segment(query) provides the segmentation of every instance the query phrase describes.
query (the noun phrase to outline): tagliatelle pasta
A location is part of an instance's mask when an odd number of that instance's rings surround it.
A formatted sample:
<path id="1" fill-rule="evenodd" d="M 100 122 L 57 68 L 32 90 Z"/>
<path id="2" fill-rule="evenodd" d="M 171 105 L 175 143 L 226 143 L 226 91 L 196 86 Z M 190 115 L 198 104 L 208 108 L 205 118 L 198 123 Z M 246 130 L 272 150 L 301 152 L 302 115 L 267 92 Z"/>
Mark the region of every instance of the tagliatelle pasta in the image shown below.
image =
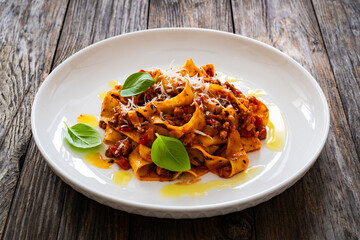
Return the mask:
<path id="1" fill-rule="evenodd" d="M 132 168 L 136 177 L 141 180 L 160 181 L 168 181 L 176 179 L 182 175 L 189 175 L 197 178 L 210 171 L 222 177 L 227 178 L 231 177 L 247 168 L 249 163 L 247 152 L 261 149 L 261 140 L 266 138 L 266 127 L 269 117 L 269 112 L 265 104 L 252 96 L 248 97 L 228 82 L 222 83 L 217 76 L 215 68 L 211 63 L 199 68 L 193 63 L 192 59 L 188 59 L 182 67 L 174 67 L 166 70 L 158 69 L 152 69 L 146 72 L 150 74 L 156 83 L 138 95 L 123 98 L 120 94 L 123 85 L 117 85 L 106 94 L 102 105 L 100 126 L 105 129 L 104 143 L 110 145 L 106 152 L 106 156 L 114 159 L 119 166 L 126 170 Z M 151 147 L 157 134 L 179 139 L 185 147 L 190 159 L 191 169 L 187 171 L 175 172 L 157 166 L 151 159 Z"/>

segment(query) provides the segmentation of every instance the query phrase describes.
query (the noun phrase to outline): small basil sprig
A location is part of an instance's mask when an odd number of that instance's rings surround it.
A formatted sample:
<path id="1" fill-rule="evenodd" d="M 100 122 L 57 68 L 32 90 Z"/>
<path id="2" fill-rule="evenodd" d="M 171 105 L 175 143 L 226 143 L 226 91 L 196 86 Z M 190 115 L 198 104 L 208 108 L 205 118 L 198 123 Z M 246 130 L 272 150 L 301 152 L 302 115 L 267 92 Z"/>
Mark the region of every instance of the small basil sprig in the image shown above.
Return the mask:
<path id="1" fill-rule="evenodd" d="M 151 149 L 151 158 L 154 163 L 158 166 L 165 169 L 172 171 L 185 171 L 191 169 L 190 160 L 188 154 L 184 146 L 181 141 L 175 138 L 170 137 L 162 136 L 156 133 L 157 139 L 153 143 Z"/>
<path id="2" fill-rule="evenodd" d="M 154 85 L 154 80 L 150 74 L 146 72 L 138 72 L 129 76 L 126 80 L 121 90 L 120 91 L 120 95 L 124 97 L 128 97 L 136 95 L 141 93 L 147 90 L 150 86 Z"/>
<path id="3" fill-rule="evenodd" d="M 102 143 L 101 137 L 97 130 L 91 126 L 87 124 L 81 123 L 79 123 L 71 127 L 70 127 L 64 122 L 67 128 L 67 130 L 65 134 L 65 138 L 69 143 L 71 145 L 75 147 L 84 149 L 96 147 Z"/>

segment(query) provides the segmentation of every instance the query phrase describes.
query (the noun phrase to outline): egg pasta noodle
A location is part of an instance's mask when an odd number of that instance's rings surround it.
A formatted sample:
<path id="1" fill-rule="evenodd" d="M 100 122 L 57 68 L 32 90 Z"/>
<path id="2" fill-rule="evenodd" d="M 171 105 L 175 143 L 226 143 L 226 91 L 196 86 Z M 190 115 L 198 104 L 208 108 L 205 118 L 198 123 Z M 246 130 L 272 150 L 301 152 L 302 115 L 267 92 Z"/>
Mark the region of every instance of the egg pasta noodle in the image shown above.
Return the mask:
<path id="1" fill-rule="evenodd" d="M 120 167 L 126 170 L 132 168 L 136 177 L 141 180 L 154 181 L 170 181 L 188 175 L 197 178 L 210 171 L 226 179 L 248 168 L 249 161 L 246 153 L 261 149 L 261 140 L 266 138 L 266 127 L 269 117 L 269 111 L 265 104 L 253 96 L 246 96 L 228 82 L 221 82 L 212 63 L 198 68 L 190 58 L 182 67 L 173 67 L 165 70 L 154 68 L 147 71 L 154 79 L 154 84 L 141 93 L 134 96 L 123 97 L 119 94 L 123 85 L 117 85 L 107 93 L 102 104 L 100 125 L 105 131 L 104 143 L 109 145 L 105 154 L 108 158 L 113 158 Z M 155 132 L 161 135 L 179 139 L 185 147 L 190 159 L 191 169 L 187 171 L 179 172 L 170 171 L 157 166 L 151 159 L 151 147 L 156 138 Z"/>

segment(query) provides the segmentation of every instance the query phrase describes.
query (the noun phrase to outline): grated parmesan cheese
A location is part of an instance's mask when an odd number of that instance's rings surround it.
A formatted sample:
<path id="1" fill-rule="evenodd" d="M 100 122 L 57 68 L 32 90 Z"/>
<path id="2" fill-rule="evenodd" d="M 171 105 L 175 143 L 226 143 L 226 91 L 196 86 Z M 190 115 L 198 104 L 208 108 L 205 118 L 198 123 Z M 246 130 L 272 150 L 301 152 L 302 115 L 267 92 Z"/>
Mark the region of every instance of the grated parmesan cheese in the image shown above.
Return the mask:
<path id="1" fill-rule="evenodd" d="M 122 140 L 121 142 L 120 140 L 120 143 L 115 152 L 115 156 L 116 155 L 119 153 L 120 153 L 121 150 L 124 145 Z"/>

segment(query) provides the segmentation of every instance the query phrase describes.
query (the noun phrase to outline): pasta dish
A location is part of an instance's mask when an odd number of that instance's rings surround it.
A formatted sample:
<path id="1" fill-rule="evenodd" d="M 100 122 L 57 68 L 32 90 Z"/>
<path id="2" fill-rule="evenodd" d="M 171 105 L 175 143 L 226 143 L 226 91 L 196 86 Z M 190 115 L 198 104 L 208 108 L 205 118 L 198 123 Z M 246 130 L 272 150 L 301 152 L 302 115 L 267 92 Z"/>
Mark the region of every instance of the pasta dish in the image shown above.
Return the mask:
<path id="1" fill-rule="evenodd" d="M 122 96 L 121 92 L 125 85 L 117 85 L 106 94 L 102 105 L 100 127 L 105 129 L 104 143 L 109 145 L 105 155 L 115 161 L 124 170 L 132 168 L 136 177 L 141 180 L 152 181 L 170 181 L 186 175 L 198 178 L 209 171 L 223 178 L 228 178 L 248 168 L 249 161 L 246 153 L 261 149 L 261 140 L 266 138 L 266 125 L 269 119 L 269 111 L 265 104 L 253 96 L 246 96 L 228 82 L 221 82 L 212 63 L 198 68 L 190 58 L 182 67 L 175 67 L 164 70 L 155 68 L 148 71 L 140 70 L 141 72 L 150 74 L 153 80 L 153 84 L 140 93 L 132 96 Z M 153 144 L 159 136 L 171 137 L 180 141 L 186 150 L 191 167 L 185 171 L 174 171 L 158 166 L 153 158 Z"/>

